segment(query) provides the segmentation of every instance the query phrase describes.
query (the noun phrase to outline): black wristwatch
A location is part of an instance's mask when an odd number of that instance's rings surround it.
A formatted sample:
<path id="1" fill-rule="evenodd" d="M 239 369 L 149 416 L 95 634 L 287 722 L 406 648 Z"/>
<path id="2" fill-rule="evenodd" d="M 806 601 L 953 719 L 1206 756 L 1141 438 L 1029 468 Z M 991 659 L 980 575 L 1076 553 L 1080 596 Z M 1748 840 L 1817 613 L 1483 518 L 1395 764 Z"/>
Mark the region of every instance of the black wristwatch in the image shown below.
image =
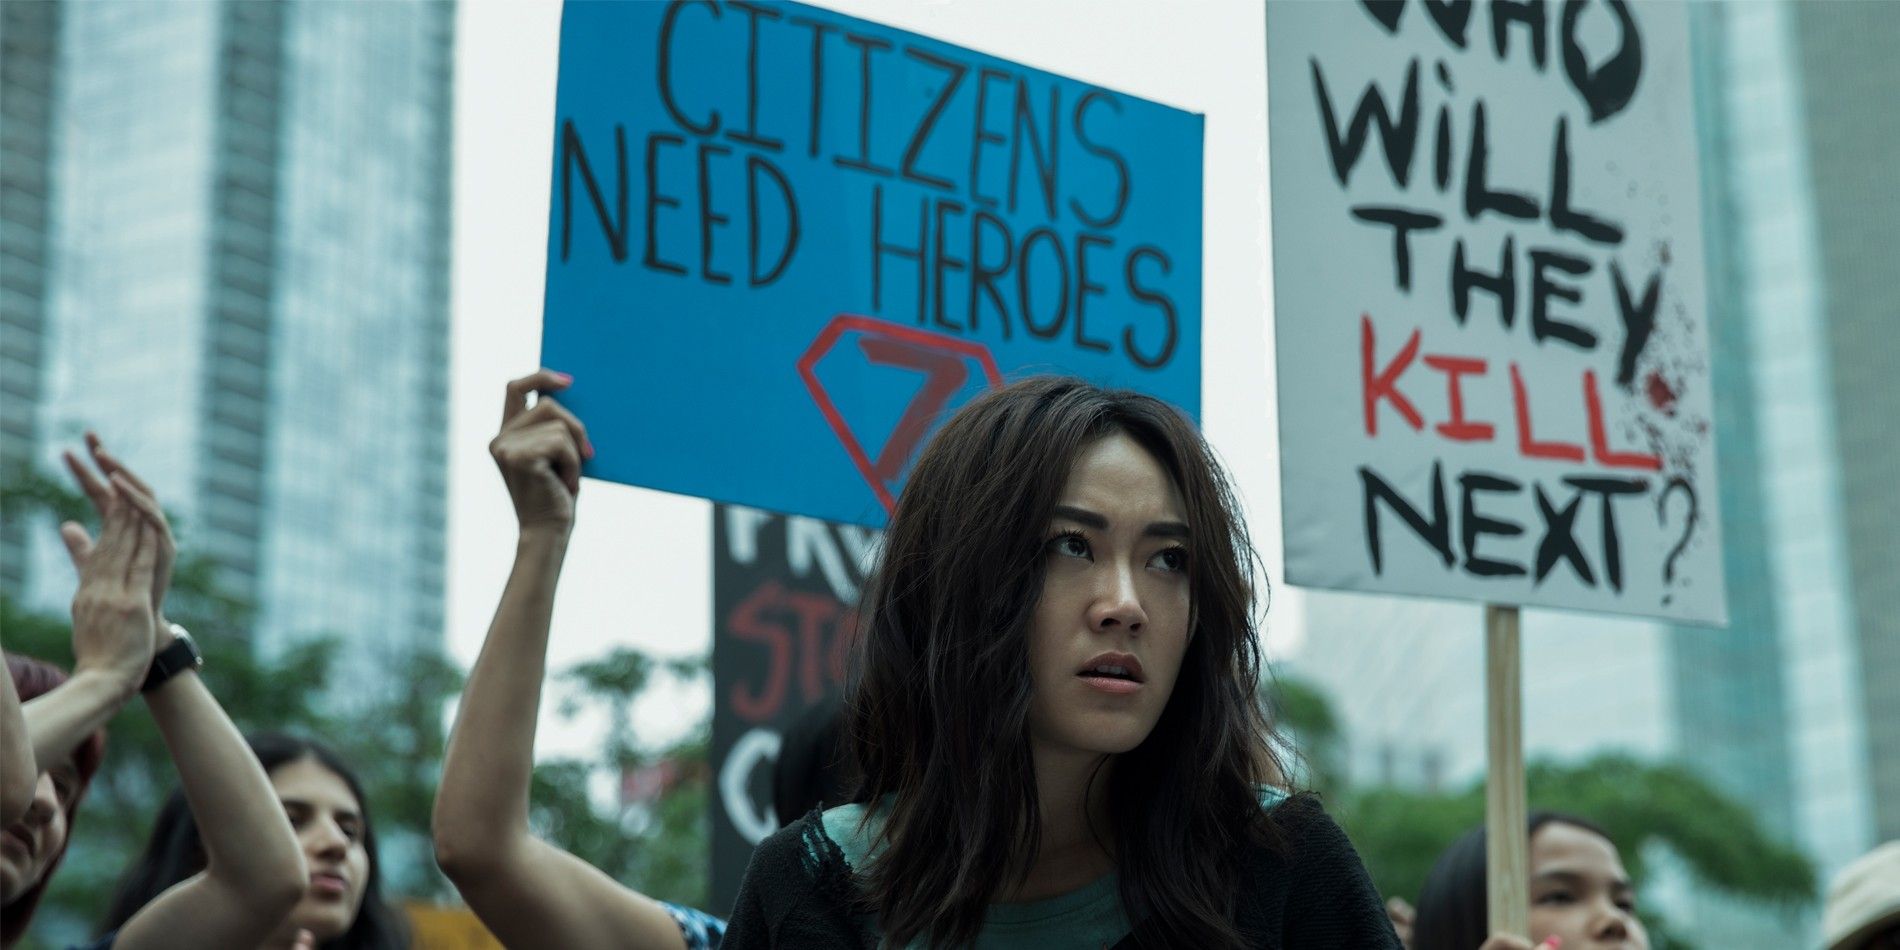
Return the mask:
<path id="1" fill-rule="evenodd" d="M 147 676 L 141 687 L 141 692 L 150 692 L 162 685 L 180 672 L 201 668 L 204 663 L 203 655 L 188 632 L 180 625 L 172 623 L 169 627 L 174 639 L 168 646 L 155 654 Z"/>

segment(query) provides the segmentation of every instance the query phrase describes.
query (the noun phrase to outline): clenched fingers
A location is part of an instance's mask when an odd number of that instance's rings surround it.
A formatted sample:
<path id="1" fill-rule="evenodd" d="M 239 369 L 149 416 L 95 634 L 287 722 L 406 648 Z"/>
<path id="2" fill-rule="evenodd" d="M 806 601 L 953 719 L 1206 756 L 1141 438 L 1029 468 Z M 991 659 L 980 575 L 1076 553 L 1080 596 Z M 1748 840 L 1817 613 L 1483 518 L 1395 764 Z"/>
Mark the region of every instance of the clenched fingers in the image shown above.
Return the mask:
<path id="1" fill-rule="evenodd" d="M 534 373 L 510 381 L 507 385 L 502 420 L 503 427 L 528 408 L 528 396 L 536 391 L 551 392 L 566 389 L 572 382 L 572 377 L 567 374 L 543 368 Z"/>
<path id="2" fill-rule="evenodd" d="M 594 453 L 583 423 L 553 397 L 544 395 L 535 405 L 513 420 L 512 425 L 517 427 L 538 425 L 551 420 L 563 425 L 584 458 L 592 458 Z"/>

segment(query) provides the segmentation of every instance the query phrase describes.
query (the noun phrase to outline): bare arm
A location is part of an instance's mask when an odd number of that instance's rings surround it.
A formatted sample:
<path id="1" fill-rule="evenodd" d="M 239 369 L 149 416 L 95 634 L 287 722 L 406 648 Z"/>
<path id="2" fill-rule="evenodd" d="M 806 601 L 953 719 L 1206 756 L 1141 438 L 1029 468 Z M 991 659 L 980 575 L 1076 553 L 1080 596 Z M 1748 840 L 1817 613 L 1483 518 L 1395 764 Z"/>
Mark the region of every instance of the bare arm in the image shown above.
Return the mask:
<path id="1" fill-rule="evenodd" d="M 197 822 L 207 859 L 206 870 L 170 888 L 128 919 L 114 944 L 115 950 L 172 947 L 256 946 L 270 935 L 301 899 L 309 880 L 303 853 L 271 783 L 243 737 L 195 672 L 186 670 L 146 695 L 146 703 L 169 749 L 192 813 L 205 819 Z"/>
<path id="2" fill-rule="evenodd" d="M 556 586 L 566 551 L 586 438 L 580 423 L 545 395 L 532 409 L 525 408 L 528 392 L 565 389 L 567 378 L 544 371 L 510 383 L 502 430 L 490 446 L 515 502 L 520 529 L 514 566 L 462 699 L 447 751 L 432 820 L 437 861 L 474 912 L 505 945 L 684 950 L 684 939 L 670 915 L 656 902 L 625 887 L 574 856 L 533 836 L 528 823 L 534 742 Z"/>
<path id="3" fill-rule="evenodd" d="M 0 828 L 10 827 L 25 816 L 34 797 L 38 772 L 34 752 L 23 714 L 19 697 L 10 675 L 0 676 Z"/>

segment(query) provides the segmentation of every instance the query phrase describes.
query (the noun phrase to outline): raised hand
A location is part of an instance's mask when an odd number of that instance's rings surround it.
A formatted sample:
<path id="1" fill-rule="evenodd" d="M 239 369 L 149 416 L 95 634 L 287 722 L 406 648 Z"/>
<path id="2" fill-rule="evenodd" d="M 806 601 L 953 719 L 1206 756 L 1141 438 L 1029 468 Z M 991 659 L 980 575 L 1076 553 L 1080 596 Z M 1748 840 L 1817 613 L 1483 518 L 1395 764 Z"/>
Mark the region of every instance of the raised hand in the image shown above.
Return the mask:
<path id="1" fill-rule="evenodd" d="M 489 447 L 510 493 L 522 532 L 551 531 L 564 535 L 571 529 L 580 482 L 582 460 L 595 454 L 581 422 L 550 395 L 568 387 L 573 380 L 568 375 L 544 369 L 508 383 L 501 428 Z M 531 393 L 541 393 L 532 406 L 527 405 Z"/>
<path id="2" fill-rule="evenodd" d="M 176 551 L 176 545 L 167 521 L 152 489 L 130 469 L 104 447 L 97 433 L 87 432 L 86 441 L 90 456 L 104 478 L 92 471 L 71 450 L 63 453 L 65 463 L 79 486 L 91 501 L 103 521 L 116 505 L 130 503 L 141 512 L 157 531 L 157 550 L 150 597 L 154 615 L 159 618 L 159 638 L 169 638 L 163 618 L 163 601 L 170 582 Z M 82 570 L 95 544 L 81 524 L 69 521 L 61 525 L 60 533 L 75 567 Z"/>
<path id="3" fill-rule="evenodd" d="M 75 672 L 105 673 L 128 697 L 139 687 L 150 665 L 156 644 L 156 616 L 150 599 L 160 544 L 158 532 L 143 513 L 128 503 L 111 506 L 96 545 L 91 545 L 80 566 L 80 583 L 72 605 Z M 111 485 L 123 493 L 132 487 L 117 474 L 111 477 Z"/>

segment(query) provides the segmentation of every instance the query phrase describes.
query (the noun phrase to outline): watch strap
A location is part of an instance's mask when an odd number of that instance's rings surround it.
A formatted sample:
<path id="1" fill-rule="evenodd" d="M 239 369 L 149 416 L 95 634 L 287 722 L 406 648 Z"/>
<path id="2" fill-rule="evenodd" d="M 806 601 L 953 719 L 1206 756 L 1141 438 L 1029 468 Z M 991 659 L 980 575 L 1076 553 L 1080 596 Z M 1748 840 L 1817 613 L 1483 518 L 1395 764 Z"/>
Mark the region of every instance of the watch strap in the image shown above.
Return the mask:
<path id="1" fill-rule="evenodd" d="M 194 641 L 182 628 L 174 624 L 172 628 L 174 639 L 169 645 L 154 655 L 148 674 L 141 687 L 141 692 L 149 692 L 166 682 L 179 673 L 189 669 L 195 669 L 203 666 L 203 657 Z"/>

